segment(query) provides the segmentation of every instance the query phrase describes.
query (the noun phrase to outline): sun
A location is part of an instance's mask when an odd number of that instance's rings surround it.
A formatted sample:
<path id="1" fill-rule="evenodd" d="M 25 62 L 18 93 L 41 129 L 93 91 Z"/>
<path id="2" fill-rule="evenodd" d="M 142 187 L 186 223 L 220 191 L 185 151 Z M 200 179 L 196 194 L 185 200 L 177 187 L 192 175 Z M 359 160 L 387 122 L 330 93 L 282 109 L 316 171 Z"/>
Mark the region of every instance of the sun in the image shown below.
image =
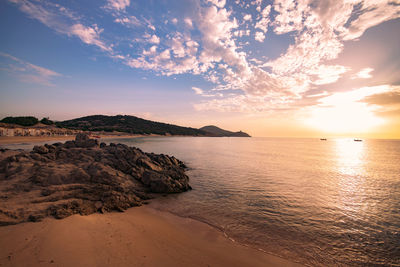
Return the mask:
<path id="1" fill-rule="evenodd" d="M 366 96 L 386 91 L 387 87 L 380 87 L 366 87 L 348 92 L 343 92 L 334 94 L 320 99 L 319 104 L 313 107 L 309 111 L 309 115 L 306 119 L 306 124 L 325 132 L 338 134 L 345 133 L 366 133 L 376 127 L 377 127 L 385 122 L 385 120 L 375 115 L 376 107 L 369 105 L 362 101 Z"/>
<path id="2" fill-rule="evenodd" d="M 378 117 L 365 105 L 358 103 L 352 103 L 354 104 L 341 105 L 333 107 L 322 107 L 313 110 L 310 117 L 308 119 L 307 123 L 315 128 L 326 132 L 335 133 L 364 133 L 382 124 L 384 120 Z"/>

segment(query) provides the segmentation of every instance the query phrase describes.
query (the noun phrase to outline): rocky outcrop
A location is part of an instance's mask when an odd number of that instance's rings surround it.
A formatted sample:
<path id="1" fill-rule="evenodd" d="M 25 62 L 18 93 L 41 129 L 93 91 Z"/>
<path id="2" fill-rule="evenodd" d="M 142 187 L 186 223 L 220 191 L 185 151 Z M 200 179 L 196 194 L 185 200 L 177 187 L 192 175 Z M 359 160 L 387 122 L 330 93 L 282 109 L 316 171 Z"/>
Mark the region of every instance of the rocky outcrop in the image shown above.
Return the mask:
<path id="1" fill-rule="evenodd" d="M 98 144 L 98 140 L 90 139 L 87 135 L 79 134 L 74 141 L 41 146 L 35 146 L 31 152 L 21 151 L 16 152 L 8 151 L 0 151 L 0 225 L 12 224 L 27 221 L 38 221 L 47 216 L 52 216 L 56 218 L 63 218 L 76 213 L 86 214 L 116 210 L 122 211 L 130 207 L 141 205 L 144 201 L 155 196 L 155 193 L 179 193 L 191 189 L 188 183 L 189 178 L 184 172 L 185 164 L 174 157 L 143 152 L 139 149 L 121 144 Z"/>

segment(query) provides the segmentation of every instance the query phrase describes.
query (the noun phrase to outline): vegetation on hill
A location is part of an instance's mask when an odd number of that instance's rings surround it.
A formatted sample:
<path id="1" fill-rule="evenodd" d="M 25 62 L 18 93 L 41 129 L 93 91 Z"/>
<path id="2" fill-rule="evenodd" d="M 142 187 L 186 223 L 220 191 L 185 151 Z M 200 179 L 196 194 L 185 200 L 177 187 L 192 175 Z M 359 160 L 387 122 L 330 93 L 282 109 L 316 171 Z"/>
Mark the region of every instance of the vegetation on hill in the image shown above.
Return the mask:
<path id="1" fill-rule="evenodd" d="M 216 126 L 211 125 L 209 126 L 205 126 L 199 129 L 211 134 L 215 136 L 222 137 L 226 136 L 227 137 L 249 137 L 251 136 L 246 133 L 241 131 L 237 132 L 233 132 L 225 130 L 222 129 Z"/>
<path id="2" fill-rule="evenodd" d="M 52 125 L 55 123 L 47 117 L 43 118 L 41 121 L 40 119 L 40 123 L 47 125 Z"/>
<path id="3" fill-rule="evenodd" d="M 39 121 L 38 119 L 32 116 L 23 116 L 19 117 L 7 117 L 1 120 L 0 122 L 4 123 L 15 124 L 23 126 L 32 126 L 38 123 Z"/>
<path id="4" fill-rule="evenodd" d="M 176 135 L 199 136 L 205 136 L 209 135 L 208 133 L 198 129 L 157 122 L 143 119 L 134 116 L 122 115 L 113 116 L 97 115 L 93 115 L 65 121 L 57 122 L 56 125 L 60 127 L 71 129 L 89 131 L 101 131 L 110 132 L 115 131 L 124 132 L 132 134 L 152 134 L 169 135 L 167 134 Z"/>
<path id="5" fill-rule="evenodd" d="M 171 135 L 199 136 L 222 137 L 250 137 L 248 134 L 241 131 L 235 132 L 227 131 L 215 126 L 206 126 L 199 129 L 174 125 L 142 119 L 134 116 L 124 115 L 111 116 L 101 115 L 93 115 L 60 122 L 55 122 L 46 117 L 39 122 L 46 125 L 54 125 L 60 128 L 65 128 L 69 129 L 86 131 L 123 132 L 131 134 L 148 134 Z M 35 117 L 31 116 L 23 116 L 19 117 L 7 117 L 1 120 L 0 122 L 4 123 L 15 124 L 23 126 L 32 126 L 38 124 L 39 120 Z"/>

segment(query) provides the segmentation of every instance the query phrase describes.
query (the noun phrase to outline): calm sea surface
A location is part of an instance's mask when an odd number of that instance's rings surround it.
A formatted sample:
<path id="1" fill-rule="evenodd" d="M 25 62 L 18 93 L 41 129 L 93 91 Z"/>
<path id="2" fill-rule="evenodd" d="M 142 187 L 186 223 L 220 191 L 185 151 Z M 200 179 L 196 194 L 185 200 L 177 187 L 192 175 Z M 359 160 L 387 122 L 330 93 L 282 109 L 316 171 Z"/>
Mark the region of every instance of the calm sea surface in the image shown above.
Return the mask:
<path id="1" fill-rule="evenodd" d="M 143 138 L 108 140 L 138 147 L 147 152 L 163 153 L 173 155 L 185 162 L 190 169 L 188 173 L 193 190 L 186 193 L 168 196 L 151 204 L 157 208 L 169 211 L 182 216 L 195 218 L 208 223 L 224 231 L 228 236 L 236 241 L 261 249 L 267 252 L 311 266 L 353 265 L 358 266 L 400 266 L 400 140 L 366 140 L 357 143 L 350 139 L 333 139 L 326 141 L 315 139 L 253 138 L 151 137 Z"/>

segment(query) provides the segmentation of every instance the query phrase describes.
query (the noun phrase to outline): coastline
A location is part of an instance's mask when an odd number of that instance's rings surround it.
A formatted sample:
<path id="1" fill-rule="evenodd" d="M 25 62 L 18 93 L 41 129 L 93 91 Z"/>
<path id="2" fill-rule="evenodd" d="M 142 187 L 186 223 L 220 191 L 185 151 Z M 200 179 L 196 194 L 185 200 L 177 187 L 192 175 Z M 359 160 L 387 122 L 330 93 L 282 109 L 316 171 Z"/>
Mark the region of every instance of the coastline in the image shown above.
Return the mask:
<path id="1" fill-rule="evenodd" d="M 216 228 L 210 225 L 192 218 L 183 218 L 168 212 L 157 210 L 150 205 L 128 209 L 123 213 L 113 212 L 102 214 L 96 213 L 86 216 L 74 215 L 61 220 L 46 217 L 42 222 L 30 223 L 23 223 L 0 227 L 0 266 L 74 266 L 78 265 L 93 266 L 130 266 L 134 265 L 147 266 L 175 266 L 179 265 L 188 266 L 303 266 L 298 264 L 233 241 Z M 9 138 L 10 144 L 16 144 L 20 141 L 29 142 L 58 141 L 58 138 L 35 137 L 33 141 L 28 137 Z M 108 135 L 99 139 L 130 138 L 141 137 L 141 135 L 118 136 Z M 66 136 L 65 138 L 73 138 L 76 136 Z"/>
<path id="2" fill-rule="evenodd" d="M 26 143 L 45 142 L 49 141 L 50 142 L 62 142 L 66 141 L 73 140 L 75 139 L 75 135 L 69 135 L 67 136 L 0 136 L 0 145 L 21 144 Z M 100 139 L 100 141 L 104 139 L 113 139 L 130 138 L 141 137 L 150 136 L 148 135 L 100 135 L 99 141 Z"/>
<path id="3" fill-rule="evenodd" d="M 115 212 L 103 214 L 93 214 L 86 216 L 74 215 L 62 220 L 47 218 L 41 222 L 33 223 L 24 223 L 15 225 L 0 227 L 0 266 L 7 266 L 132 266 L 265 266 L 303 266 L 234 242 L 224 236 L 222 232 L 204 223 L 188 218 L 184 218 L 146 206 L 130 208 L 123 213 Z"/>

